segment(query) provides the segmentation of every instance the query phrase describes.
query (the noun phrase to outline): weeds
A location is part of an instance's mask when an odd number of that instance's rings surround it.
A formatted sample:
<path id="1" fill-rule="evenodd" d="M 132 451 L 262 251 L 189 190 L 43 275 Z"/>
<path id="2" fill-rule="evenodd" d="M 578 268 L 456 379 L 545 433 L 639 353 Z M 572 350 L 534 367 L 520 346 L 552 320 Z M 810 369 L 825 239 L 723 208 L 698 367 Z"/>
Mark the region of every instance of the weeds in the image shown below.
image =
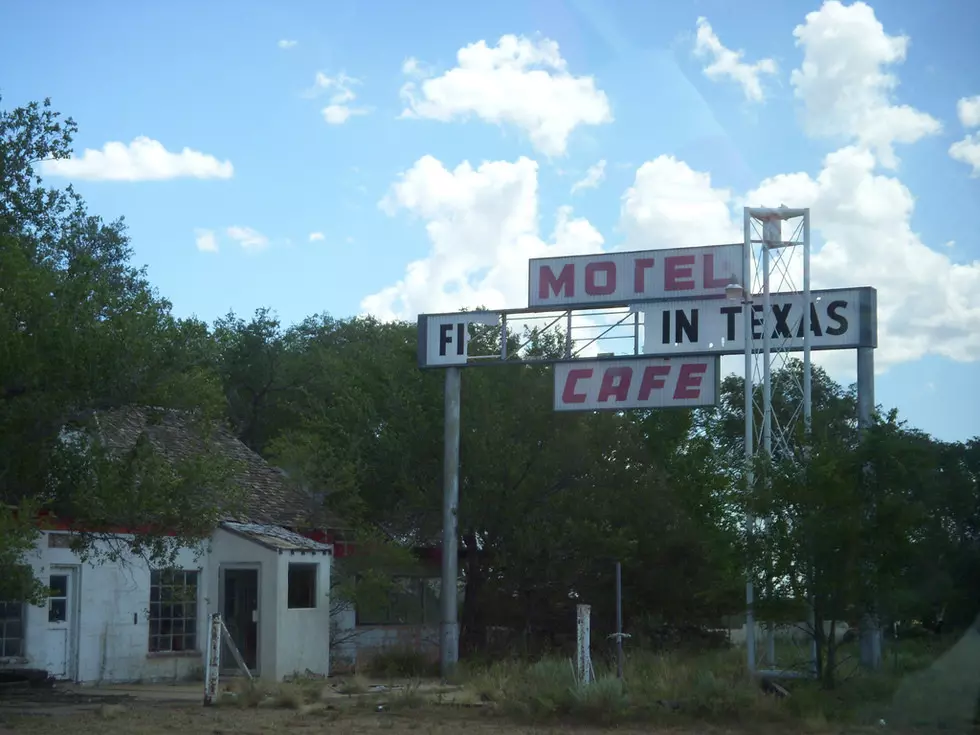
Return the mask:
<path id="1" fill-rule="evenodd" d="M 372 658 L 367 668 L 369 675 L 384 678 L 400 678 L 417 679 L 437 675 L 437 667 L 431 659 L 423 654 L 411 648 L 399 648 L 393 647 L 380 652 Z"/>

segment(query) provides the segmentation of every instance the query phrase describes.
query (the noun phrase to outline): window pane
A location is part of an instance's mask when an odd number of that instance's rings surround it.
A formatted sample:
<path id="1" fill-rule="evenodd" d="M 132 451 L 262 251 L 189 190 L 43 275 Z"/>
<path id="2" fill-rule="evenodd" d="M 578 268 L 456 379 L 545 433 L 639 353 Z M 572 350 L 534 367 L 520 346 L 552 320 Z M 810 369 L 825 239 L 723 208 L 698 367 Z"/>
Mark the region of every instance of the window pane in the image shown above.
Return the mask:
<path id="1" fill-rule="evenodd" d="M 51 575 L 49 578 L 49 597 L 67 597 L 68 580 L 68 576 L 59 574 L 60 575 Z"/>
<path id="2" fill-rule="evenodd" d="M 49 599 L 49 622 L 62 622 L 66 621 L 67 605 L 67 600 L 63 599 Z"/>
<path id="3" fill-rule="evenodd" d="M 197 587 L 198 571 L 176 571 L 162 572 L 158 570 L 152 573 L 152 578 L 157 584 L 151 588 L 151 600 L 149 604 L 150 622 L 150 650 L 157 652 L 172 652 L 192 650 L 196 642 Z"/>
<path id="4" fill-rule="evenodd" d="M 287 602 L 289 608 L 316 608 L 316 581 L 318 565 L 314 564 L 290 564 L 288 570 L 288 579 Z"/>

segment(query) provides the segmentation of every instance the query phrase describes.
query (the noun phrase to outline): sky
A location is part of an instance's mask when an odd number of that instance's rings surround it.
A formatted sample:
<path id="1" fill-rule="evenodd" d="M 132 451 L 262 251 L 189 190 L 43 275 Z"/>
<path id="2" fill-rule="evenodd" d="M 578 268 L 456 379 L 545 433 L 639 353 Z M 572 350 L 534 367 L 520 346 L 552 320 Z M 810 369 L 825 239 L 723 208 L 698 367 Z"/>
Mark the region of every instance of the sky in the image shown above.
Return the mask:
<path id="1" fill-rule="evenodd" d="M 975 42 L 980 5 L 957 0 L 856 2 L 688 0 L 640 3 L 629 0 L 499 0 L 493 3 L 292 0 L 143 3 L 11 0 L 0 5 L 0 26 L 13 29 L 0 49 L 0 105 L 4 110 L 47 97 L 80 125 L 72 159 L 40 164 L 49 185 L 73 185 L 105 220 L 126 217 L 135 258 L 178 315 L 207 319 L 269 307 L 288 325 L 314 313 L 414 320 L 420 312 L 527 307 L 528 257 L 740 242 L 743 206 L 810 207 L 814 288 L 877 287 L 876 402 L 943 440 L 963 440 L 980 433 L 980 245 L 973 216 L 980 204 L 980 69 Z M 815 357 L 844 385 L 854 381 L 854 352 L 835 352 Z"/>

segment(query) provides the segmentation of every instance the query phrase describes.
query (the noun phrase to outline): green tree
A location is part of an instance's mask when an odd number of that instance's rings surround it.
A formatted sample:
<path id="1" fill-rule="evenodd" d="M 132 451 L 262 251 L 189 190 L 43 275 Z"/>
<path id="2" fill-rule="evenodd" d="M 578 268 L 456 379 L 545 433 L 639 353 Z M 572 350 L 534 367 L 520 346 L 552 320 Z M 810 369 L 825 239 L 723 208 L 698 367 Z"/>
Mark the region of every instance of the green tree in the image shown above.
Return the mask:
<path id="1" fill-rule="evenodd" d="M 87 423 L 95 413 L 135 403 L 195 411 L 204 427 L 224 410 L 220 382 L 210 365 L 207 330 L 199 321 L 174 319 L 169 304 L 152 290 L 143 271 L 130 265 L 131 251 L 122 219 L 108 224 L 89 212 L 74 189 L 47 189 L 33 168 L 41 161 L 69 157 L 76 124 L 55 112 L 47 101 L 0 113 L 0 502 L 0 524 L 8 530 L 0 541 L 0 598 L 29 597 L 34 591 L 10 567 L 36 533 L 36 512 L 54 509 L 84 528 L 94 523 L 138 517 L 148 496 L 113 484 L 133 479 L 127 471 L 110 472 L 106 464 L 98 481 L 74 492 L 57 473 L 107 458 L 98 443 L 65 443 L 63 429 Z M 175 469 L 150 462 L 143 451 L 114 457 L 111 461 L 125 464 L 139 460 L 141 481 L 150 488 L 155 480 L 184 488 L 167 496 L 176 500 L 194 492 L 190 466 Z M 202 535 L 201 520 L 214 520 L 223 500 L 215 495 L 210 515 L 191 519 L 178 511 L 169 514 L 177 538 L 190 543 Z"/>

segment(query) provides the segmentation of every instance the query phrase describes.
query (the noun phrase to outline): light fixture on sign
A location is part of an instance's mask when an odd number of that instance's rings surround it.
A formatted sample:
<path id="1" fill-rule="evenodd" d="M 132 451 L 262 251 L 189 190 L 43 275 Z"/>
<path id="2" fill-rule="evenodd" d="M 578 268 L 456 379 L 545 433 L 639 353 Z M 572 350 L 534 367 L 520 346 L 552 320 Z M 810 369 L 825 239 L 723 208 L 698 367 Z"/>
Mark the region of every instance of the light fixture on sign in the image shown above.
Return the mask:
<path id="1" fill-rule="evenodd" d="M 743 298 L 745 291 L 742 285 L 738 281 L 734 274 L 725 288 L 725 295 L 728 300 L 739 301 Z"/>

